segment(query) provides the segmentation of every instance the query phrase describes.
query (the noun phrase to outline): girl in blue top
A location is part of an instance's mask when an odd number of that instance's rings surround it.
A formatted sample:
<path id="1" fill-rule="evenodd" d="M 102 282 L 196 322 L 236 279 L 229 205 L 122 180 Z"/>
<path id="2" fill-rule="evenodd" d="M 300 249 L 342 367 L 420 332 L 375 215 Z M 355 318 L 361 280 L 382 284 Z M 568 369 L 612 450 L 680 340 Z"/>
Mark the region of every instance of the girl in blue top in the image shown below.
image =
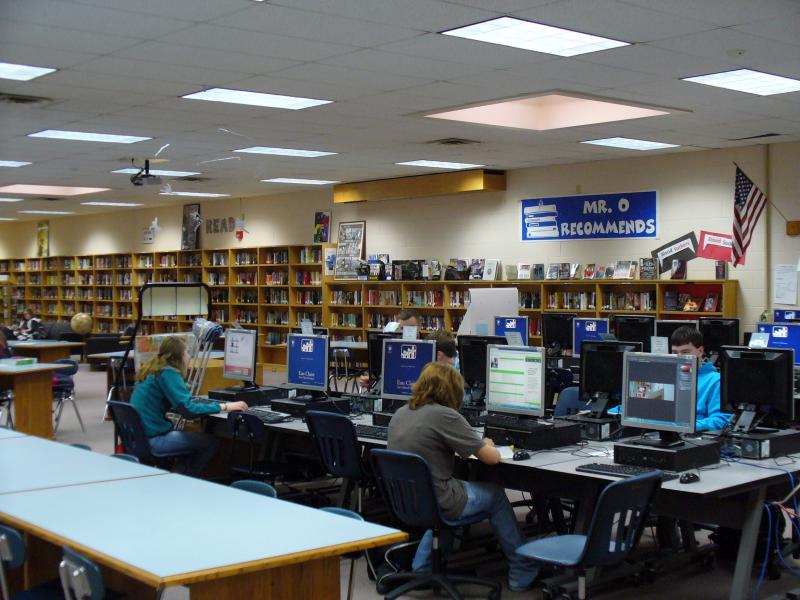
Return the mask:
<path id="1" fill-rule="evenodd" d="M 221 402 L 197 403 L 193 401 L 185 380 L 190 358 L 186 345 L 179 337 L 169 337 L 162 342 L 158 354 L 143 364 L 137 375 L 137 383 L 130 402 L 139 412 L 152 450 L 156 452 L 173 452 L 188 449 L 194 451 L 182 461 L 186 475 L 198 475 L 217 450 L 217 440 L 206 433 L 177 431 L 166 417 L 167 410 L 181 408 L 196 415 L 248 409 L 245 402 Z"/>

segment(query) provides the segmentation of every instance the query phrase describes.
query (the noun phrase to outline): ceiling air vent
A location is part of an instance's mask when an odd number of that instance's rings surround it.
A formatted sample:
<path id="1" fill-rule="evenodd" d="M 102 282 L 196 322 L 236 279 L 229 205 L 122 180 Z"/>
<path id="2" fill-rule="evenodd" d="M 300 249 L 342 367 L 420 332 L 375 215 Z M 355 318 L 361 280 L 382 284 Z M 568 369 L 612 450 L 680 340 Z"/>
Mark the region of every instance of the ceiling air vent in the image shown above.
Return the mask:
<path id="1" fill-rule="evenodd" d="M 464 145 L 479 144 L 479 141 L 472 140 L 461 138 L 452 137 L 429 141 L 428 144 L 448 146 L 457 146 Z"/>
<path id="2" fill-rule="evenodd" d="M 39 106 L 51 103 L 53 100 L 49 98 L 4 93 L 0 93 L 0 104 L 14 105 L 19 106 Z"/>

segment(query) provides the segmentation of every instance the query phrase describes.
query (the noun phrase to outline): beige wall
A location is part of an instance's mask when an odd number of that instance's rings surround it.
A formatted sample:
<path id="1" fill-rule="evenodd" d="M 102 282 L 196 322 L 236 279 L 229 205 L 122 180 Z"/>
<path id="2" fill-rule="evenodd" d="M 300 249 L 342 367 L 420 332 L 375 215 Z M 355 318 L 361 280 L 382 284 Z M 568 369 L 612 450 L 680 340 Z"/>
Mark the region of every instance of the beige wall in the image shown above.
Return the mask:
<path id="1" fill-rule="evenodd" d="M 507 192 L 364 203 L 332 206 L 329 190 L 203 203 L 202 216 L 206 219 L 245 214 L 248 231 L 243 242 L 237 242 L 232 233 L 201 236 L 205 248 L 305 243 L 311 240 L 314 211 L 328 209 L 333 211 L 333 237 L 339 221 L 367 220 L 367 253 L 388 252 L 392 258 L 422 258 L 479 257 L 498 258 L 505 262 L 603 262 L 647 256 L 653 248 L 694 229 L 730 233 L 735 160 L 760 186 L 767 187 L 767 150 L 763 145 L 720 150 L 689 152 L 530 169 L 509 172 Z M 658 190 L 660 238 L 657 242 L 644 240 L 523 243 L 519 241 L 519 200 L 530 197 L 644 190 Z M 51 219 L 51 255 L 71 255 L 177 249 L 180 245 L 181 207 L 166 207 L 79 218 Z M 755 321 L 767 305 L 766 243 L 770 242 L 774 262 L 796 262 L 800 253 L 800 239 L 786 237 L 784 220 L 771 208 L 771 237 L 766 238 L 766 217 L 758 225 L 744 267 L 731 270 L 731 278 L 740 280 L 739 314 L 748 323 Z M 769 188 L 772 199 L 789 219 L 800 219 L 800 176 L 795 165 L 800 164 L 800 143 L 771 145 Z M 0 257 L 31 256 L 34 252 L 35 222 L 0 225 Z M 713 262 L 701 258 L 689 262 L 689 278 L 714 277 Z M 152 246 L 141 244 L 142 231 L 156 215 L 162 228 Z"/>

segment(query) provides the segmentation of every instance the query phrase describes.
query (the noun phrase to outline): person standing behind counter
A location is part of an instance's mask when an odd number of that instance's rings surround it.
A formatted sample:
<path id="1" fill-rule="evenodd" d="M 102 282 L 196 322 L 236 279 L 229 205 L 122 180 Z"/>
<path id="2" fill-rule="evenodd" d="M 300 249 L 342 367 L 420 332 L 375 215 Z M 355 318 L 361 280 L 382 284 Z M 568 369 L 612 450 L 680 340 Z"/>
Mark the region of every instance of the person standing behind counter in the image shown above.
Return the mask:
<path id="1" fill-rule="evenodd" d="M 246 402 L 218 402 L 200 403 L 194 402 L 185 381 L 186 375 L 191 358 L 183 340 L 177 337 L 169 337 L 163 341 L 157 354 L 142 365 L 137 376 L 137 382 L 130 402 L 140 414 L 151 449 L 156 452 L 174 452 L 188 449 L 193 452 L 182 460 L 186 475 L 198 476 L 216 451 L 218 443 L 214 437 L 200 432 L 177 431 L 166 417 L 167 410 L 182 408 L 192 414 L 197 415 L 244 410 L 248 408 Z"/>

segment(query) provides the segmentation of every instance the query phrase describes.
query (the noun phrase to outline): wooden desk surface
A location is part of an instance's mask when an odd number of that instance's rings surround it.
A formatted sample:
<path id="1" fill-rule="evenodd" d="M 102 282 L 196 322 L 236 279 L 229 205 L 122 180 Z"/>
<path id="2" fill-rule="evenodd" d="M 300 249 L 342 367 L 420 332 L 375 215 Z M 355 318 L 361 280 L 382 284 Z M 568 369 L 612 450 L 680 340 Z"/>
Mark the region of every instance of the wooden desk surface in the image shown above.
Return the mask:
<path id="1" fill-rule="evenodd" d="M 7 341 L 10 348 L 56 348 L 79 347 L 85 346 L 84 342 L 76 342 L 53 340 L 26 340 L 22 341 L 16 340 Z"/>

